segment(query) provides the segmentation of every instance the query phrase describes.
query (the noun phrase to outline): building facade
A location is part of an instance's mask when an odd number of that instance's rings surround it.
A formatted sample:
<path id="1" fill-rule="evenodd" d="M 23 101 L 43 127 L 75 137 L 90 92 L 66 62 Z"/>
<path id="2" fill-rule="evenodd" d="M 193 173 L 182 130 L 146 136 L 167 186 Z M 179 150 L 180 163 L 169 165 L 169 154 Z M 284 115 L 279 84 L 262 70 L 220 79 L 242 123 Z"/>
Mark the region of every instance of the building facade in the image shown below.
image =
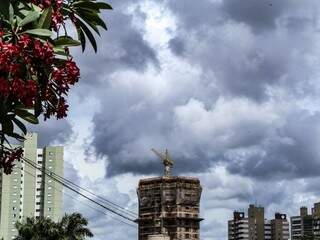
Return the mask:
<path id="1" fill-rule="evenodd" d="M 233 214 L 233 219 L 228 221 L 228 239 L 231 240 L 289 240 L 289 224 L 286 218 L 285 214 L 276 213 L 274 219 L 268 220 L 264 218 L 264 207 L 257 207 L 253 205 L 249 205 L 248 216 L 246 217 L 244 212 L 235 211 Z"/>
<path id="2" fill-rule="evenodd" d="M 15 223 L 22 220 L 27 217 L 34 217 L 43 216 L 48 217 L 56 221 L 62 216 L 63 205 L 62 204 L 62 186 L 51 179 L 43 173 L 44 168 L 51 174 L 55 173 L 63 177 L 63 147 L 53 147 L 37 148 L 37 134 L 27 134 L 23 147 L 24 151 L 24 156 L 37 165 L 38 169 L 22 161 L 16 163 L 11 175 L 6 175 L 0 172 L 0 239 L 8 240 L 12 239 L 16 236 L 17 232 L 15 227 Z"/>
<path id="3" fill-rule="evenodd" d="M 300 215 L 291 217 L 291 239 L 294 240 L 299 240 L 303 238 L 307 238 L 320 239 L 320 201 L 319 203 L 315 203 L 313 208 L 311 209 L 311 213 L 308 212 L 308 208 L 306 207 L 301 207 L 300 210 Z"/>
<path id="4" fill-rule="evenodd" d="M 202 189 L 198 178 L 184 177 L 162 176 L 164 177 L 145 179 L 140 180 L 137 191 L 139 203 L 139 217 L 137 220 L 139 227 L 138 232 L 139 236 L 139 240 L 161 239 L 180 240 L 185 239 L 196 240 L 200 239 L 199 232 L 201 219 L 199 216 L 199 206 Z"/>

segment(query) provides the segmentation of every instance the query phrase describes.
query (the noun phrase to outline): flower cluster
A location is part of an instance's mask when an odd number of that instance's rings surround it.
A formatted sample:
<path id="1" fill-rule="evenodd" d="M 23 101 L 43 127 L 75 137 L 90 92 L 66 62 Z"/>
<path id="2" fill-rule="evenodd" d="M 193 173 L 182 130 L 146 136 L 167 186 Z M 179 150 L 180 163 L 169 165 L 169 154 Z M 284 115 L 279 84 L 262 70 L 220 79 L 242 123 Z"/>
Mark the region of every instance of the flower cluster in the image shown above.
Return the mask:
<path id="1" fill-rule="evenodd" d="M 35 108 L 36 103 L 41 103 L 41 110 L 44 114 L 45 118 L 49 118 L 54 115 L 58 118 L 62 118 L 66 116 L 68 106 L 64 97 L 68 93 L 70 86 L 75 84 L 80 79 L 80 72 L 74 61 L 70 57 L 66 60 L 56 59 L 54 55 L 53 48 L 50 43 L 41 41 L 25 34 L 20 36 L 16 43 L 7 42 L 0 36 L 0 98 L 4 98 L 13 103 L 12 105 L 18 103 L 30 108 Z"/>
<path id="2" fill-rule="evenodd" d="M 51 6 L 53 10 L 52 17 L 53 27 L 56 31 L 59 27 L 59 25 L 63 23 L 64 19 L 61 11 L 62 11 L 63 0 L 32 0 L 32 3 L 38 6 L 43 9 Z"/>
<path id="3" fill-rule="evenodd" d="M 10 150 L 6 150 L 4 149 L 0 150 L 1 152 L 0 165 L 0 169 L 3 169 L 3 172 L 6 174 L 11 174 L 14 166 L 14 161 L 18 160 L 19 161 L 21 160 L 23 153 L 23 152 L 22 148 L 15 148 L 17 149 Z"/>

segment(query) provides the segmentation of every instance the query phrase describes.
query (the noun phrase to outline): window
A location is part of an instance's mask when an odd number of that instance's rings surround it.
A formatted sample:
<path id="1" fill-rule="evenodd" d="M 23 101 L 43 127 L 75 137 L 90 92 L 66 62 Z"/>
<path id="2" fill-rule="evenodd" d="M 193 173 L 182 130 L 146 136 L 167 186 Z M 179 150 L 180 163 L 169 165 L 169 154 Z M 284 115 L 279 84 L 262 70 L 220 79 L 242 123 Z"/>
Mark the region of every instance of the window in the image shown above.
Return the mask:
<path id="1" fill-rule="evenodd" d="M 36 163 L 41 164 L 42 164 L 42 161 L 39 161 Z"/>
<path id="2" fill-rule="evenodd" d="M 50 208 L 49 206 L 48 211 L 51 211 L 51 207 Z"/>
<path id="3" fill-rule="evenodd" d="M 13 214 L 13 218 L 16 218 L 16 214 Z"/>
<path id="4" fill-rule="evenodd" d="M 36 202 L 36 205 L 40 205 L 40 202 Z"/>
<path id="5" fill-rule="evenodd" d="M 40 174 L 38 174 L 37 177 L 41 178 L 43 176 Z"/>
<path id="6" fill-rule="evenodd" d="M 36 209 L 36 212 L 40 212 L 40 209 Z"/>
<path id="7" fill-rule="evenodd" d="M 42 154 L 38 154 L 38 157 L 42 157 L 43 155 Z"/>
<path id="8" fill-rule="evenodd" d="M 53 152 L 49 152 L 49 156 L 53 156 Z"/>

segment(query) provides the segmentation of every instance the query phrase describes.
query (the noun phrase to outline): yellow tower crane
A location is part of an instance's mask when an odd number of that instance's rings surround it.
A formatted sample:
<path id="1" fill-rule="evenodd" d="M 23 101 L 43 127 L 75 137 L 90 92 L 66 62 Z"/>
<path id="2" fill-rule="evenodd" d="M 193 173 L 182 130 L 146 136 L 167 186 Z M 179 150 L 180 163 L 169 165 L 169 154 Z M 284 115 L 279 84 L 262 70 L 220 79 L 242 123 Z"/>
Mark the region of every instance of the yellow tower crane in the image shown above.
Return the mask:
<path id="1" fill-rule="evenodd" d="M 170 176 L 171 174 L 171 170 L 173 166 L 174 162 L 170 157 L 167 149 L 166 149 L 164 154 L 159 152 L 156 150 L 152 148 L 151 151 L 152 151 L 163 161 L 164 169 L 164 176 Z"/>

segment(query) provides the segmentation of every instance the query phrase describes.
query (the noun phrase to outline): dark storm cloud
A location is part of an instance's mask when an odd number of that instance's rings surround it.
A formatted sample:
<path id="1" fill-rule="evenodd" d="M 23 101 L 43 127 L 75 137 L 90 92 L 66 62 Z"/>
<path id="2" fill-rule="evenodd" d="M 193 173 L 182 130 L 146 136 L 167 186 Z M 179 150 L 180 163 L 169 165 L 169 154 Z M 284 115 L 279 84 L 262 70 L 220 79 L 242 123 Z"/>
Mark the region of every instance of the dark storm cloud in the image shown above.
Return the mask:
<path id="1" fill-rule="evenodd" d="M 258 101 L 266 101 L 269 97 L 269 88 L 279 85 L 285 85 L 290 91 L 297 92 L 301 90 L 301 81 L 305 81 L 306 91 L 312 91 L 313 86 L 308 84 L 310 74 L 318 70 L 313 66 L 308 65 L 306 58 L 312 54 L 317 43 L 314 35 L 318 30 L 317 22 L 320 5 L 313 1 L 305 1 L 302 5 L 301 1 L 265 1 L 245 0 L 240 3 L 236 0 L 226 0 L 220 2 L 202 1 L 197 4 L 196 9 L 191 8 L 191 1 L 171 1 L 167 4 L 179 18 L 177 32 L 169 43 L 170 50 L 179 56 L 183 51 L 183 56 L 193 64 L 199 64 L 207 71 L 213 71 L 217 77 L 217 83 L 224 94 L 249 97 Z"/>
<path id="2" fill-rule="evenodd" d="M 159 64 L 156 53 L 143 38 L 142 32 L 134 26 L 134 15 L 138 20 L 144 18 L 143 14 L 140 13 L 138 7 L 134 12 L 135 15 L 127 13 L 126 7 L 128 7 L 129 3 L 125 1 L 121 1 L 121 3 L 117 2 L 112 5 L 114 9 L 105 13 L 104 18 L 109 27 L 107 32 L 103 32 L 102 36 L 96 38 L 99 46 L 97 54 L 93 53 L 88 45 L 88 51 L 84 54 L 79 52 L 75 55 L 81 69 L 81 84 L 86 87 L 80 89 L 85 91 L 86 94 L 88 90 L 88 86 L 96 88 L 96 84 L 107 84 L 107 76 L 120 69 L 132 69 L 138 71 L 144 71 L 149 64 L 156 66 Z"/>
<path id="3" fill-rule="evenodd" d="M 172 51 L 174 53 L 177 55 L 181 56 L 185 50 L 184 42 L 180 39 L 178 38 L 174 38 L 169 41 L 169 47 Z"/>
<path id="4" fill-rule="evenodd" d="M 241 161 L 235 162 L 230 159 L 231 161 L 227 168 L 233 173 L 267 179 L 273 177 L 284 178 L 317 176 L 320 169 L 320 163 L 319 158 L 320 152 L 318 146 L 320 142 L 319 134 L 320 132 L 320 113 L 311 114 L 306 111 L 296 112 L 287 116 L 285 125 L 281 128 L 276 130 L 276 135 L 267 137 L 261 145 L 261 151 Z"/>
<path id="5" fill-rule="evenodd" d="M 225 22 L 225 14 L 221 10 L 222 4 L 218 2 L 213 2 L 208 0 L 204 0 L 196 4 L 192 1 L 186 1 L 181 0 L 177 1 L 167 1 L 169 8 L 176 14 L 180 17 L 181 21 L 179 24 L 182 24 L 184 28 L 188 29 L 197 30 L 201 30 L 204 26 L 213 25 L 217 25 Z"/>
<path id="6" fill-rule="evenodd" d="M 291 4 L 297 0 L 284 0 L 280 1 L 272 0 L 263 0 L 259 1 L 251 0 L 245 0 L 240 2 L 237 0 L 225 0 L 221 2 L 223 6 L 222 8 L 228 15 L 232 19 L 237 22 L 242 22 L 252 27 L 254 31 L 258 31 L 258 32 L 275 28 L 277 19 L 284 11 L 288 9 Z"/>
<path id="7" fill-rule="evenodd" d="M 68 141 L 71 136 L 73 132 L 72 127 L 69 122 L 65 119 L 55 120 L 57 119 L 50 119 L 46 121 L 42 121 L 37 125 L 29 125 L 29 132 L 34 132 L 38 133 L 38 145 L 42 147 L 47 146 L 54 143 L 59 144 L 63 144 L 67 141 Z"/>
<path id="8" fill-rule="evenodd" d="M 177 18 L 177 30 L 168 42 L 168 47 L 183 64 L 189 63 L 185 68 L 199 67 L 201 73 L 193 77 L 191 84 L 183 74 L 175 74 L 175 68 L 169 69 L 173 73 L 161 75 L 163 69 L 151 76 L 146 74 L 149 63 L 158 64 L 157 50 L 151 49 L 148 44 L 132 33 L 128 35 L 122 28 L 126 29 L 133 17 L 125 14 L 117 19 L 120 29 L 114 33 L 121 41 L 110 38 L 114 49 L 110 55 L 106 54 L 99 58 L 99 62 L 109 63 L 105 67 L 100 69 L 95 80 L 100 82 L 103 92 L 98 95 L 102 108 L 94 117 L 93 142 L 97 156 L 108 156 L 107 174 L 111 176 L 128 172 L 137 173 L 160 173 L 162 163 L 149 151 L 152 147 L 160 149 L 169 148 L 176 162 L 175 173 L 204 172 L 213 166 L 224 164 L 230 172 L 258 179 L 281 178 L 294 178 L 314 176 L 319 169 L 319 165 L 316 160 L 319 153 L 316 148 L 317 138 L 314 129 L 318 128 L 319 114 L 305 111 L 304 107 L 296 106 L 294 102 L 317 94 L 318 90 L 314 87 L 317 83 L 318 61 L 315 17 L 320 4 L 308 0 L 297 10 L 292 6 L 297 6 L 298 1 L 243 1 L 242 5 L 237 5 L 231 0 L 224 1 L 202 1 L 196 4 L 191 1 L 168 1 L 167 5 Z M 138 9 L 132 13 L 143 22 L 146 16 Z M 138 46 L 136 50 L 125 50 L 131 45 Z M 162 78 L 160 83 L 153 79 L 159 78 L 158 73 Z M 282 105 L 288 111 L 277 110 Z M 224 99 L 220 107 L 217 99 Z M 89 70 L 85 74 L 95 74 Z M 150 94 L 156 90 L 160 94 Z M 136 40 L 130 40 L 131 34 Z M 172 89 L 169 95 L 166 89 Z"/>

